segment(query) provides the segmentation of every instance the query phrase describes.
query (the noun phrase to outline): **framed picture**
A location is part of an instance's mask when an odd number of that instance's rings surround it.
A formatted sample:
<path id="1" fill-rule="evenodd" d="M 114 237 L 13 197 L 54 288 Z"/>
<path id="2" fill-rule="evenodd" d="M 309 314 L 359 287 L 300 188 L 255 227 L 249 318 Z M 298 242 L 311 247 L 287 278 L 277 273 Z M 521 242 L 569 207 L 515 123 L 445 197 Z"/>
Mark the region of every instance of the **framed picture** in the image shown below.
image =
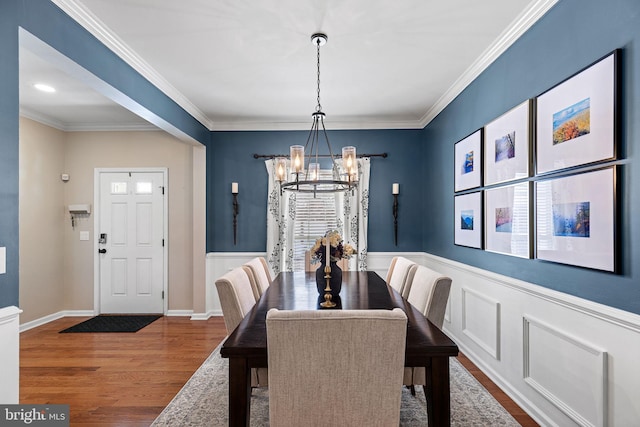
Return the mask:
<path id="1" fill-rule="evenodd" d="M 454 218 L 455 230 L 454 243 L 458 245 L 478 248 L 482 248 L 482 193 L 479 191 L 454 197 Z"/>
<path id="2" fill-rule="evenodd" d="M 489 185 L 529 177 L 530 173 L 531 117 L 531 100 L 527 100 L 485 126 L 484 131 L 484 185 Z"/>
<path id="3" fill-rule="evenodd" d="M 543 174 L 575 166 L 606 160 L 615 159 L 616 117 L 616 76 L 617 52 L 614 52 L 594 64 L 538 97 L 536 105 L 537 112 L 536 131 L 536 174 Z"/>
<path id="4" fill-rule="evenodd" d="M 538 259 L 601 270 L 614 272 L 615 268 L 616 166 L 536 182 L 536 251 Z"/>
<path id="5" fill-rule="evenodd" d="M 472 134 L 455 144 L 454 153 L 454 168 L 455 174 L 454 187 L 454 191 L 458 192 L 467 189 L 478 187 L 481 185 L 481 129 Z"/>
<path id="6" fill-rule="evenodd" d="M 484 213 L 485 223 L 485 250 L 525 258 L 531 258 L 530 222 L 531 214 L 530 206 L 531 194 L 531 186 L 529 182 L 511 185 L 485 190 L 485 209 Z"/>

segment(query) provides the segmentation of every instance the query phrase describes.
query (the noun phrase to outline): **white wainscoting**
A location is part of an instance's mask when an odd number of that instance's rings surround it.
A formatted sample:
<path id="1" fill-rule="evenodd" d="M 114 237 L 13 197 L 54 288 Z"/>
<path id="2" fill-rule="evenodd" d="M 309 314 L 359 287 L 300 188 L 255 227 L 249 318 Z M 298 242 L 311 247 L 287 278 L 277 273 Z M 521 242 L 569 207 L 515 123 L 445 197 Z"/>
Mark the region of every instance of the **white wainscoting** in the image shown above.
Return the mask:
<path id="1" fill-rule="evenodd" d="M 462 294 L 461 302 L 462 306 L 461 330 L 466 335 L 481 348 L 494 358 L 499 360 L 500 356 L 500 303 L 497 301 L 473 290 L 463 286 L 461 290 Z"/>
<path id="2" fill-rule="evenodd" d="M 17 404 L 19 401 L 19 315 L 23 311 L 14 306 L 0 308 L 0 366 L 3 366 L 0 370 L 0 404 Z"/>
<path id="3" fill-rule="evenodd" d="M 527 383 L 580 425 L 589 426 L 603 426 L 606 422 L 606 405 L 608 392 L 607 359 L 606 352 L 567 334 L 562 326 L 556 327 L 526 316 L 523 320 L 524 334 L 524 378 Z M 570 364 L 561 364 L 557 363 L 565 358 L 565 354 L 571 354 L 573 358 Z M 575 409 L 581 408 L 582 412 Z"/>
<path id="4" fill-rule="evenodd" d="M 452 277 L 449 311 L 443 328 L 465 354 L 540 424 L 546 426 L 600 426 L 617 427 L 640 426 L 640 316 L 436 256 L 423 253 L 419 263 Z M 497 332 L 499 359 L 487 351 L 486 344 L 492 341 Z M 469 321 L 469 310 L 473 311 L 473 326 Z M 486 307 L 468 307 L 472 304 Z"/>

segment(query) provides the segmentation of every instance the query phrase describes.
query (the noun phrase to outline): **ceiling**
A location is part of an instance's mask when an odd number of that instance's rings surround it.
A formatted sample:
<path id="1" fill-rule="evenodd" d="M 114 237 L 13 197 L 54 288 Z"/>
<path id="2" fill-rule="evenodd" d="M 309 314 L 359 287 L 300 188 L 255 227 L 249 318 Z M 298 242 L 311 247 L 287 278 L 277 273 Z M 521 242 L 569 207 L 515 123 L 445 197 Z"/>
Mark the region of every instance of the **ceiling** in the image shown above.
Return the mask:
<path id="1" fill-rule="evenodd" d="M 320 49 L 321 71 L 321 101 L 328 129 L 369 128 L 423 128 L 482 71 L 550 8 L 558 0 L 323 0 L 51 0 L 65 11 L 209 129 L 214 130 L 254 129 L 308 129 L 316 103 L 316 50 L 310 39 L 311 34 L 322 31 L 328 35 L 328 43 Z M 144 120 L 120 106 L 98 88 L 79 81 L 50 59 L 23 45 L 20 52 L 21 91 L 20 98 L 22 114 L 65 130 L 128 128 L 144 127 Z M 38 93 L 31 85 L 39 80 L 58 88 L 55 94 Z"/>

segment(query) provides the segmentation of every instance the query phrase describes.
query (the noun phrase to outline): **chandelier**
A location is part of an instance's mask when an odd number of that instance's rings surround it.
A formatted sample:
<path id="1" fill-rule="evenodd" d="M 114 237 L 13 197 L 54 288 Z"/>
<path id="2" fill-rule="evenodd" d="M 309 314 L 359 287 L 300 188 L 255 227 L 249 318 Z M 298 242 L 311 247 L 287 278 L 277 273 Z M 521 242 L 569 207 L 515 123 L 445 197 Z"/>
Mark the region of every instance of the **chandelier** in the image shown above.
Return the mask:
<path id="1" fill-rule="evenodd" d="M 282 190 L 307 193 L 331 193 L 347 191 L 356 187 L 357 183 L 357 172 L 356 149 L 352 145 L 342 148 L 341 162 L 337 162 L 329 141 L 324 123 L 325 114 L 322 110 L 320 99 L 320 47 L 327 42 L 327 35 L 318 32 L 310 37 L 317 50 L 317 104 L 315 110 L 312 114 L 312 125 L 305 146 L 299 145 L 290 146 L 290 155 L 288 159 L 289 167 L 289 173 L 287 173 L 287 158 L 278 156 L 275 160 L 276 172 L 276 179 L 280 184 Z M 326 144 L 331 162 L 331 179 L 321 179 L 319 158 L 327 155 L 319 155 L 319 147 L 323 139 Z"/>

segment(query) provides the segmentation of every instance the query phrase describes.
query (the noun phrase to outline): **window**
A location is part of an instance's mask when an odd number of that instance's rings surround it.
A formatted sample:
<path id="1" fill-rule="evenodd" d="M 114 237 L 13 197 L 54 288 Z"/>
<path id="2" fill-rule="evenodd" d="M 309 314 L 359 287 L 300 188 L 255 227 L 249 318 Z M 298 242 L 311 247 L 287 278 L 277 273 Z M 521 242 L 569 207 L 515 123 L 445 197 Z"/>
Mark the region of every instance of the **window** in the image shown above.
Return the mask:
<path id="1" fill-rule="evenodd" d="M 316 239 L 324 235 L 329 230 L 338 229 L 336 210 L 336 197 L 340 197 L 342 193 L 316 193 L 314 198 L 314 193 L 298 193 L 296 196 L 296 208 L 295 220 L 293 224 L 293 271 L 305 271 L 305 254 L 314 244 Z M 320 179 L 332 179 L 331 170 L 320 170 Z"/>

